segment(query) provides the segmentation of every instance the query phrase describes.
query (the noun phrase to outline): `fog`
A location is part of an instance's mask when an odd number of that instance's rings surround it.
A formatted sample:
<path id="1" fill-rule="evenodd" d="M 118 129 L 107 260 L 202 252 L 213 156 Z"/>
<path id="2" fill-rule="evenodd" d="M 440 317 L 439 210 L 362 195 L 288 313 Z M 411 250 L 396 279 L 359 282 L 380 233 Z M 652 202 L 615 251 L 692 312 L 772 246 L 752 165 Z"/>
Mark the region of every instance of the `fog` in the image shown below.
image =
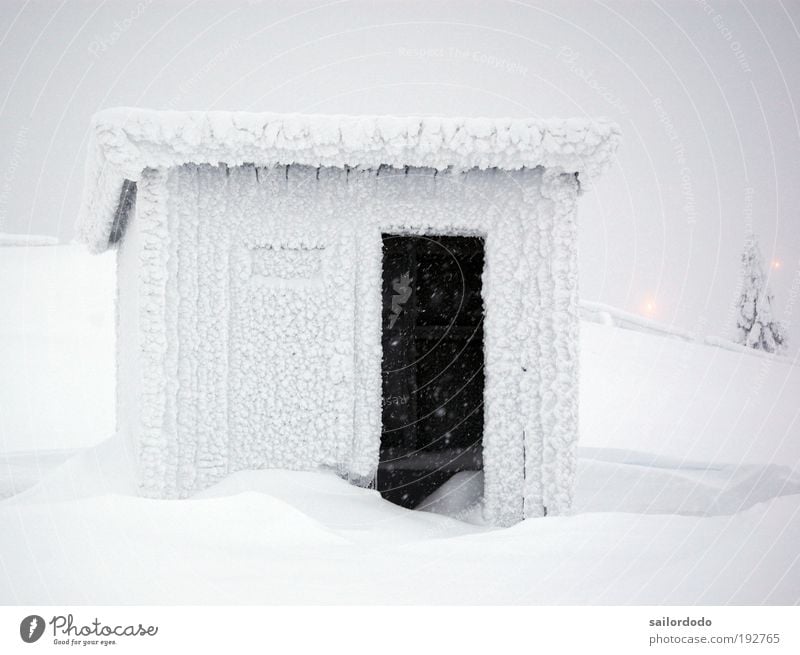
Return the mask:
<path id="1" fill-rule="evenodd" d="M 759 236 L 779 317 L 790 323 L 790 353 L 799 353 L 800 311 L 795 305 L 800 291 L 800 83 L 800 2 L 673 2 L 367 2 L 343 0 L 332 2 L 21 2 L 4 0 L 0 8 L 0 232 L 46 233 L 70 241 L 83 184 L 83 166 L 90 116 L 99 109 L 121 105 L 160 108 L 363 114 L 505 116 L 606 116 L 619 122 L 624 139 L 613 168 L 599 180 L 589 180 L 579 207 L 581 295 L 707 335 L 731 336 L 742 246 L 749 229 Z"/>

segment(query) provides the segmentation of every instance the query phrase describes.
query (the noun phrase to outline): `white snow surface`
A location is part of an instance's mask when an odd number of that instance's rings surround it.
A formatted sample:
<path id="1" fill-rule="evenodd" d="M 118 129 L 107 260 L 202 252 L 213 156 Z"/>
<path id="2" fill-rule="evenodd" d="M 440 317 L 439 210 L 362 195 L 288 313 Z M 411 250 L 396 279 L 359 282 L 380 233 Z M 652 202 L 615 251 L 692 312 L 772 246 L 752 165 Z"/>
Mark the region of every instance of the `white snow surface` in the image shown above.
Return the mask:
<path id="1" fill-rule="evenodd" d="M 7 604 L 65 604 L 422 603 L 473 604 L 515 603 L 574 604 L 791 604 L 800 602 L 800 568 L 797 545 L 800 540 L 800 476 L 785 467 L 717 467 L 649 458 L 640 453 L 587 451 L 581 459 L 574 516 L 527 520 L 510 528 L 489 529 L 429 512 L 407 510 L 382 500 L 377 492 L 353 486 L 328 471 L 241 471 L 190 499 L 175 501 L 146 499 L 133 495 L 134 485 L 122 441 L 113 440 L 68 461 L 31 490 L 0 503 L 0 602 Z"/>
<path id="2" fill-rule="evenodd" d="M 0 232 L 0 247 L 5 246 L 51 246 L 56 245 L 60 242 L 56 236 L 29 234 L 13 234 Z"/>
<path id="3" fill-rule="evenodd" d="M 653 333 L 682 339 L 686 341 L 694 341 L 697 337 L 692 333 L 672 325 L 668 325 L 606 304 L 594 301 L 580 300 L 580 316 L 583 320 L 610 326 L 614 325 L 628 329 Z"/>
<path id="4" fill-rule="evenodd" d="M 525 521 L 511 528 L 493 529 L 430 512 L 409 511 L 383 501 L 376 492 L 351 485 L 330 472 L 241 471 L 185 501 L 152 500 L 136 496 L 133 457 L 122 440 L 102 440 L 109 431 L 113 404 L 113 259 L 86 257 L 77 247 L 63 246 L 45 249 L 7 248 L 0 297 L 10 314 L 30 317 L 26 323 L 0 322 L 3 454 L 0 458 L 0 497 L 16 494 L 0 503 L 0 602 L 33 604 L 240 603 L 415 603 L 794 604 L 800 602 L 800 431 L 800 369 L 785 358 L 764 358 L 653 334 L 587 323 L 581 325 L 581 443 L 572 515 Z M 56 380 L 36 399 L 34 383 L 14 396 L 21 369 L 32 381 Z M 470 505 L 468 492 L 450 500 L 453 510 Z M 61 396 L 88 401 L 57 402 Z"/>
<path id="5" fill-rule="evenodd" d="M 0 249 L 0 404 L 0 452 L 81 448 L 95 444 L 114 430 L 114 390 L 115 386 L 114 333 L 115 278 L 113 253 L 91 258 L 80 245 L 60 245 L 46 248 L 6 247 Z"/>
<path id="6" fill-rule="evenodd" d="M 484 491 L 484 478 L 483 471 L 467 471 L 459 471 L 420 503 L 416 508 L 421 511 L 427 511 L 455 518 L 472 523 L 479 524 L 483 523 L 481 503 Z"/>
<path id="7" fill-rule="evenodd" d="M 703 339 L 705 344 L 739 353 L 770 360 L 787 361 L 792 361 L 787 359 L 781 359 L 785 356 L 779 353 L 773 353 L 740 344 L 734 341 L 720 337 L 714 336 L 707 336 Z"/>
<path id="8" fill-rule="evenodd" d="M 667 337 L 681 339 L 688 342 L 700 341 L 707 345 L 732 351 L 737 353 L 779 362 L 796 365 L 796 361 L 791 360 L 780 353 L 773 353 L 747 346 L 725 338 L 711 335 L 702 337 L 692 332 L 620 309 L 606 304 L 593 301 L 580 300 L 580 314 L 581 320 L 606 326 L 615 326 L 630 330 L 654 334 Z"/>
<path id="9" fill-rule="evenodd" d="M 509 170 L 540 166 L 583 175 L 582 181 L 588 183 L 610 165 L 620 136 L 617 125 L 604 119 L 525 119 L 310 115 L 209 111 L 205 112 L 160 111 L 131 108 L 117 108 L 101 111 L 93 117 L 82 205 L 77 226 L 78 238 L 96 252 L 108 248 L 124 181 L 138 182 L 146 168 L 166 169 L 188 163 L 236 166 L 249 163 L 257 166 L 294 165 L 373 168 L 409 166 L 459 170 L 497 168 Z"/>

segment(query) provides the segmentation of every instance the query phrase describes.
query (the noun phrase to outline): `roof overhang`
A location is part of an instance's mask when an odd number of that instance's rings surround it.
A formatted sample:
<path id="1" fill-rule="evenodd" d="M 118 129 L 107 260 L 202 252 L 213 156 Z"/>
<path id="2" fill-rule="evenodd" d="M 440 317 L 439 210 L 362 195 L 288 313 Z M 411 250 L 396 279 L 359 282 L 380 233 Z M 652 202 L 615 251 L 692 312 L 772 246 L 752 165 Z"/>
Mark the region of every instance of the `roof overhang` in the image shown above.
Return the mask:
<path id="1" fill-rule="evenodd" d="M 267 166 L 294 164 L 313 166 L 376 168 L 381 165 L 463 170 L 496 168 L 510 170 L 541 166 L 580 174 L 584 182 L 601 173 L 610 164 L 620 136 L 617 125 L 604 119 L 519 119 L 311 115 L 212 111 L 187 112 L 118 108 L 99 112 L 92 119 L 84 194 L 77 225 L 78 239 L 95 252 L 104 251 L 120 237 L 137 183 L 146 168 L 167 168 L 188 163 Z"/>

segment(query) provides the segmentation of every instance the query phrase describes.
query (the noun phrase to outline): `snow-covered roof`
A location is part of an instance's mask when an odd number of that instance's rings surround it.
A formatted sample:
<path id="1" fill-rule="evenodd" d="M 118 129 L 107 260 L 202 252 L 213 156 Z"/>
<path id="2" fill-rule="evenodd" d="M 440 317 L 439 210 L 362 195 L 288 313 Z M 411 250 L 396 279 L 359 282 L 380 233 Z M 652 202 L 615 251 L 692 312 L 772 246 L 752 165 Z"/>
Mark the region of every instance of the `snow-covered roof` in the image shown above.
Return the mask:
<path id="1" fill-rule="evenodd" d="M 100 111 L 92 120 L 84 194 L 77 226 L 78 238 L 96 252 L 107 249 L 130 207 L 133 189 L 145 168 L 166 168 L 187 163 L 268 166 L 279 164 L 373 168 L 381 165 L 429 167 L 439 169 L 500 168 L 510 170 L 538 166 L 553 167 L 592 178 L 606 168 L 614 153 L 619 137 L 618 127 L 610 121 L 581 119 L 516 119 L 313 115 L 209 111 L 187 112 L 119 108 Z"/>

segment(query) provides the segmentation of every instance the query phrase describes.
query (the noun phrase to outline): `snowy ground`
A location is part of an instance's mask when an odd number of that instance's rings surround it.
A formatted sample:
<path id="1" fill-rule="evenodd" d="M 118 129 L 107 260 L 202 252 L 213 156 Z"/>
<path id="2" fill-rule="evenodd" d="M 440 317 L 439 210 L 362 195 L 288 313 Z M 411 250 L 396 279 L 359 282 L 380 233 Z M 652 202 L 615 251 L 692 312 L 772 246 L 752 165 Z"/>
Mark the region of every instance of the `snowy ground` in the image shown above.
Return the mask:
<path id="1" fill-rule="evenodd" d="M 0 453 L 93 446 L 113 432 L 114 423 L 114 284 L 115 260 L 113 256 L 86 257 L 86 251 L 77 246 L 30 247 L 0 247 Z"/>
<path id="2" fill-rule="evenodd" d="M 0 248 L 0 371 L 0 498 L 0 568 L 0 603 L 489 603 L 800 603 L 800 368 L 790 362 L 775 361 L 663 336 L 588 323 L 582 325 L 581 454 L 574 516 L 528 521 L 503 531 L 433 513 L 408 511 L 383 501 L 376 492 L 353 487 L 327 472 L 244 471 L 188 501 L 155 501 L 135 497 L 129 455 L 116 440 L 102 441 L 113 430 L 113 257 L 92 258 L 70 245 L 50 248 Z M 464 486 L 436 506 L 454 512 L 479 490 L 480 479 L 463 476 Z"/>

